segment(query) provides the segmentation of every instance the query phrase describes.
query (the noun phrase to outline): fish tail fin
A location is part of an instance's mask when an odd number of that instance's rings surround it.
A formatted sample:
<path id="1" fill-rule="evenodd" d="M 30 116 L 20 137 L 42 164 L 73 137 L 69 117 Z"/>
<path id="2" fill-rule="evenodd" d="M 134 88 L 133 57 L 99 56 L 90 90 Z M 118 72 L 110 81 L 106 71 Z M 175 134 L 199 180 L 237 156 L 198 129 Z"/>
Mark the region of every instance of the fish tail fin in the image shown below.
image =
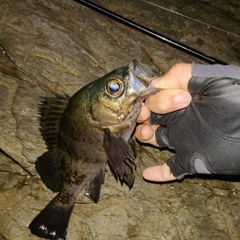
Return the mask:
<path id="1" fill-rule="evenodd" d="M 43 238 L 59 240 L 65 240 L 66 238 L 68 225 L 71 213 L 74 206 L 74 204 L 70 205 L 63 205 L 58 199 L 58 194 L 40 213 L 36 216 L 29 226 L 29 228 L 33 234 L 39 237 Z"/>

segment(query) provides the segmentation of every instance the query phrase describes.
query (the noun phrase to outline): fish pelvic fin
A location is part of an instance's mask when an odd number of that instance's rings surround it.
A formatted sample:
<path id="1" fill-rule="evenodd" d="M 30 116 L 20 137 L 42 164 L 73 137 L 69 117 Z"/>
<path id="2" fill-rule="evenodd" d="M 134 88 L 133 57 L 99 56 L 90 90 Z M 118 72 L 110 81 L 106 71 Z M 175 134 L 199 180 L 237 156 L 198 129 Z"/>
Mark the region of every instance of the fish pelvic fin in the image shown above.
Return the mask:
<path id="1" fill-rule="evenodd" d="M 41 102 L 39 106 L 39 113 L 40 131 L 45 142 L 48 148 L 48 150 L 53 150 L 56 146 L 58 135 L 60 125 L 62 116 L 67 105 L 70 97 L 66 94 L 64 95 L 56 95 L 56 97 L 43 97 Z"/>
<path id="2" fill-rule="evenodd" d="M 31 233 L 41 238 L 51 239 L 58 240 L 65 240 L 66 238 L 69 221 L 74 205 L 74 203 L 71 205 L 64 205 L 60 202 L 58 200 L 58 194 L 42 211 L 38 214 L 30 224 L 29 227 Z"/>
<path id="3" fill-rule="evenodd" d="M 134 183 L 135 176 L 134 175 L 136 168 L 134 153 L 128 143 L 121 137 L 117 136 L 112 133 L 111 133 L 109 129 L 105 129 L 104 132 L 104 148 L 106 153 L 108 157 L 108 161 L 111 169 L 116 179 L 120 181 L 122 183 L 120 184 L 126 183 L 129 187 L 131 189 Z"/>
<path id="4" fill-rule="evenodd" d="M 105 167 L 106 166 L 102 167 L 100 171 L 89 181 L 85 187 L 85 195 L 96 203 L 99 201 L 101 189 L 101 186 L 104 182 L 105 175 L 105 171 L 106 171 Z"/>
<path id="5" fill-rule="evenodd" d="M 35 167 L 41 178 L 44 184 L 50 189 L 54 192 L 59 192 L 61 188 L 62 184 L 61 175 L 60 177 L 60 172 L 57 160 L 55 159 L 55 155 L 53 151 L 53 150 L 46 152 L 41 156 L 38 158 L 35 164 Z"/>

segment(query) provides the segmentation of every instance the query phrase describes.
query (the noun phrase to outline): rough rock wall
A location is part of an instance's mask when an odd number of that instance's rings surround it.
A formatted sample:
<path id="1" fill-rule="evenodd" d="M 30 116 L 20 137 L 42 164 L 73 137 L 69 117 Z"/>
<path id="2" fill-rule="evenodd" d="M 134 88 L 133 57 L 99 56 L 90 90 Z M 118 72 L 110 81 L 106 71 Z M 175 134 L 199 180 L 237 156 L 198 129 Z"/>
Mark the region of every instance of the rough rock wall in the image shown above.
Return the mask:
<path id="1" fill-rule="evenodd" d="M 72 1 L 60 0 L 47 1 L 39 0 L 0 0 L 0 154 L 0 240 L 5 239 L 33 240 L 38 238 L 31 235 L 27 227 L 30 222 L 54 195 L 39 179 L 34 166 L 37 157 L 43 153 L 46 148 L 39 132 L 37 108 L 42 96 L 49 96 L 54 92 L 61 93 L 65 92 L 71 95 L 85 84 L 98 78 L 119 66 L 123 66 L 136 59 L 153 73 L 159 75 L 175 63 L 185 61 L 199 61 L 160 42 L 113 21 Z M 99 204 L 94 204 L 80 193 L 70 221 L 68 239 L 202 239 L 239 239 L 240 210 L 239 203 L 240 183 L 236 181 L 196 179 L 187 179 L 182 182 L 176 182 L 169 184 L 151 184 L 142 180 L 141 173 L 145 167 L 163 162 L 172 154 L 168 152 L 160 152 L 156 149 L 138 145 L 137 176 L 133 189 L 129 192 L 126 186 L 121 187 L 108 171 Z M 179 3 L 175 1 L 160 1 L 163 6 L 202 20 L 236 34 L 236 36 L 219 31 L 162 10 L 143 2 L 122 0 L 120 5 L 113 1 L 94 1 L 133 20 L 215 57 L 232 64 L 240 64 L 239 1 L 221 1 L 217 3 L 209 1 L 187 1 Z"/>

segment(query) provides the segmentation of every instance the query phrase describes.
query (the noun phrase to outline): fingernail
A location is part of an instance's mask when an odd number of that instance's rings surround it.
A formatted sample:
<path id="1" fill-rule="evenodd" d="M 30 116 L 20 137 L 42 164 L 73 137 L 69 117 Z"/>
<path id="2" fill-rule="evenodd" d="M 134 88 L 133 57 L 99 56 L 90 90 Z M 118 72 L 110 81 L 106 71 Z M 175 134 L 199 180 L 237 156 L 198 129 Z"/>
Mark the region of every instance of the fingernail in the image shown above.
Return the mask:
<path id="1" fill-rule="evenodd" d="M 144 141 L 148 140 L 148 136 L 146 135 L 148 135 L 148 131 L 146 131 L 145 123 L 144 125 L 143 123 L 140 127 L 139 132 L 139 137 L 141 138 L 140 141 Z"/>

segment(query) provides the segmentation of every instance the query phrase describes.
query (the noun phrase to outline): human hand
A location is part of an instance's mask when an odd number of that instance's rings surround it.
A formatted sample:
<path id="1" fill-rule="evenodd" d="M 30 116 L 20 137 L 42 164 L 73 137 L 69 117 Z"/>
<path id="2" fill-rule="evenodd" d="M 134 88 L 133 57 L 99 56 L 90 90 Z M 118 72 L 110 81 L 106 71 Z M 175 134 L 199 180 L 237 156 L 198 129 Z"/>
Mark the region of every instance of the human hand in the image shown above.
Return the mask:
<path id="1" fill-rule="evenodd" d="M 166 73 L 162 76 L 153 80 L 153 85 L 157 88 L 163 89 L 156 94 L 146 99 L 145 104 L 142 106 L 141 111 L 138 117 L 138 123 L 143 123 L 136 128 L 136 136 L 140 141 L 145 143 L 149 143 L 153 145 L 158 146 L 156 141 L 155 132 L 158 126 L 159 125 L 150 125 L 149 120 L 152 112 L 163 114 L 175 111 L 184 108 L 189 105 L 191 100 L 191 96 L 187 89 L 188 82 L 191 77 L 192 64 L 181 63 L 175 65 Z M 169 168 L 166 163 L 161 166 L 150 167 L 144 170 L 143 175 L 144 178 L 149 180 L 156 181 L 167 181 L 176 179 L 171 173 Z"/>
<path id="2" fill-rule="evenodd" d="M 193 76 L 188 78 L 185 85 L 180 85 L 185 91 L 187 88 L 193 97 L 190 105 L 184 109 L 172 112 L 164 115 L 151 113 L 151 123 L 157 123 L 165 126 L 157 126 L 149 124 L 150 110 L 156 113 L 163 113 L 163 108 L 161 107 L 164 103 L 159 102 L 158 97 L 154 94 L 152 103 L 148 98 L 139 116 L 139 121 L 144 121 L 144 124 L 139 125 L 136 132 L 136 136 L 140 141 L 162 146 L 173 148 L 176 152 L 175 156 L 167 161 L 167 165 L 159 166 L 148 168 L 143 172 L 143 177 L 150 180 L 157 181 L 166 181 L 183 178 L 187 174 L 202 173 L 209 174 L 213 173 L 218 174 L 240 174 L 240 163 L 239 159 L 240 151 L 240 124 L 239 120 L 240 110 L 240 68 L 233 66 L 211 65 L 201 65 L 195 64 L 193 71 Z M 176 110 L 182 108 L 173 103 L 172 108 Z M 173 68 L 175 72 L 179 66 L 174 66 Z M 166 79 L 164 75 L 161 79 Z"/>

